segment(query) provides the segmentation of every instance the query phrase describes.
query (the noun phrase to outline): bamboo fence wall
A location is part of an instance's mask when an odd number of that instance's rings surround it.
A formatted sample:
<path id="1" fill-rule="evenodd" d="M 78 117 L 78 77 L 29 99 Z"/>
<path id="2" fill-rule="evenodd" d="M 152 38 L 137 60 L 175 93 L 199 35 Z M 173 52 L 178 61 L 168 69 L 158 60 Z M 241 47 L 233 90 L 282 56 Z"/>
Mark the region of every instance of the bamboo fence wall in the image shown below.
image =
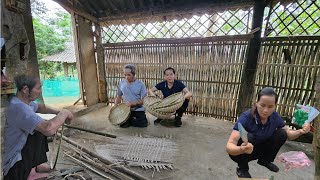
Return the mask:
<path id="1" fill-rule="evenodd" d="M 123 65 L 130 63 L 137 65 L 137 78 L 143 81 L 149 89 L 163 80 L 163 70 L 169 66 L 175 68 L 177 72 L 176 75 L 178 79 L 185 83 L 189 90 L 194 94 L 188 108 L 189 113 L 197 115 L 214 117 L 234 121 L 236 117 L 236 108 L 240 84 L 240 81 L 249 40 L 252 35 L 239 35 L 235 36 L 219 36 L 207 38 L 166 39 L 151 40 L 135 42 L 119 43 L 112 43 L 104 44 L 105 48 L 106 66 L 107 96 L 111 101 L 115 98 L 118 84 L 123 77 Z"/>
<path id="2" fill-rule="evenodd" d="M 235 36 L 216 37 L 208 38 L 165 39 L 123 43 L 115 43 L 105 44 L 106 62 L 107 94 L 109 99 L 114 99 L 119 81 L 123 78 L 123 65 L 130 63 L 137 65 L 137 78 L 144 82 L 149 89 L 159 82 L 163 80 L 163 70 L 170 66 L 176 69 L 177 78 L 185 83 L 189 90 L 193 93 L 193 97 L 188 109 L 189 113 L 197 115 L 214 117 L 228 120 L 235 121 L 237 116 L 236 111 L 241 77 L 249 39 L 252 38 L 248 35 L 239 35 Z M 258 61 L 258 67 L 256 75 L 255 88 L 255 97 L 259 89 L 266 86 L 273 87 L 279 94 L 279 98 L 277 110 L 281 115 L 291 117 L 296 103 L 314 105 L 316 95 L 314 89 L 315 78 L 320 70 L 320 36 L 292 36 L 290 37 L 274 37 L 262 38 L 262 45 Z"/>
<path id="3" fill-rule="evenodd" d="M 282 116 L 292 117 L 293 112 L 296 104 L 308 104 L 312 106 L 315 104 L 316 93 L 315 92 L 315 83 L 316 77 L 320 70 L 320 36 L 290 36 L 286 37 L 273 37 L 263 38 L 258 63 L 258 67 L 256 75 L 255 89 L 255 93 L 263 87 L 269 86 L 275 88 L 279 95 L 277 110 Z"/>

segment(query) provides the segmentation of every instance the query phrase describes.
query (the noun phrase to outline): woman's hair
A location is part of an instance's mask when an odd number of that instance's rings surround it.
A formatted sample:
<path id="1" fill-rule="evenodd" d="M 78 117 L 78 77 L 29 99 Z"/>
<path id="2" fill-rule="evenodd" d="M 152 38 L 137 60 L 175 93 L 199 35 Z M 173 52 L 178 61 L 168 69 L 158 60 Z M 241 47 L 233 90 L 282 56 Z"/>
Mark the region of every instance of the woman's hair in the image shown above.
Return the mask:
<path id="1" fill-rule="evenodd" d="M 173 74 L 175 74 L 175 72 L 174 68 L 170 67 L 169 67 L 164 70 L 164 74 L 165 74 L 167 70 L 172 70 Z"/>
<path id="2" fill-rule="evenodd" d="M 274 90 L 274 89 L 270 87 L 266 87 L 262 89 L 258 92 L 258 97 L 257 101 L 259 101 L 260 100 L 262 96 L 274 96 L 275 98 L 275 104 L 277 103 L 278 99 L 278 95 Z M 256 111 L 256 107 L 255 102 L 251 110 L 251 114 L 255 120 Z"/>
<path id="3" fill-rule="evenodd" d="M 21 74 L 23 75 L 17 75 L 14 79 L 17 90 L 17 91 L 21 91 L 22 90 L 24 86 L 27 86 L 28 87 L 30 91 L 34 88 L 36 84 L 39 79 L 38 77 L 28 76 L 30 75 Z"/>
<path id="4" fill-rule="evenodd" d="M 258 98 L 257 102 L 258 101 L 260 100 L 262 96 L 274 96 L 275 98 L 275 104 L 277 103 L 278 99 L 278 95 L 274 90 L 274 89 L 270 87 L 266 87 L 262 89 L 258 92 Z"/>
<path id="5" fill-rule="evenodd" d="M 124 67 L 124 69 L 130 69 L 131 72 L 134 76 L 136 72 L 136 67 L 132 64 L 126 64 Z"/>

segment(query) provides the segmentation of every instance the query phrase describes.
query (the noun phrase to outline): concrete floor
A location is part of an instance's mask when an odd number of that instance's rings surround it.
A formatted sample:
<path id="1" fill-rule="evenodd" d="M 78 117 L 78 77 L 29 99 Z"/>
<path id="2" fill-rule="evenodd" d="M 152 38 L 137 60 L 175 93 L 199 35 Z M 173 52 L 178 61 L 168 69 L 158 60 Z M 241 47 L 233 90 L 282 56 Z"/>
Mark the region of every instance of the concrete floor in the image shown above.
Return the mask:
<path id="1" fill-rule="evenodd" d="M 174 171 L 164 170 L 160 172 L 155 172 L 152 170 L 147 170 L 137 167 L 127 167 L 151 179 L 194 180 L 230 180 L 237 179 L 235 172 L 237 165 L 230 159 L 225 150 L 225 146 L 233 127 L 233 123 L 217 119 L 192 116 L 187 115 L 182 118 L 183 124 L 181 128 L 175 128 L 165 127 L 160 125 L 154 126 L 152 121 L 156 118 L 149 114 L 146 114 L 150 124 L 147 128 L 136 128 L 132 127 L 124 129 L 111 125 L 108 120 L 108 116 L 110 107 L 104 107 L 77 118 L 72 125 L 100 131 L 120 136 L 127 135 L 135 135 L 140 134 L 144 136 L 149 135 L 157 137 L 161 137 L 167 135 L 172 135 L 178 144 L 179 150 Z M 309 156 L 312 161 L 312 165 L 301 169 L 295 169 L 285 173 L 284 166 L 280 163 L 276 162 L 281 171 L 274 173 L 263 167 L 257 164 L 257 161 L 250 162 L 250 172 L 253 177 L 258 178 L 269 178 L 273 175 L 275 180 L 312 180 L 313 178 L 315 165 L 312 159 L 312 148 L 311 144 L 307 144 L 287 141 L 278 154 L 289 151 L 303 151 Z M 78 132 L 70 137 L 70 138 L 88 147 L 92 148 L 94 144 L 103 144 L 108 142 L 108 138 L 81 132 Z M 61 157 L 58 162 L 57 169 L 67 168 L 73 164 L 67 157 Z M 96 179 L 104 179 L 95 175 L 88 171 Z"/>

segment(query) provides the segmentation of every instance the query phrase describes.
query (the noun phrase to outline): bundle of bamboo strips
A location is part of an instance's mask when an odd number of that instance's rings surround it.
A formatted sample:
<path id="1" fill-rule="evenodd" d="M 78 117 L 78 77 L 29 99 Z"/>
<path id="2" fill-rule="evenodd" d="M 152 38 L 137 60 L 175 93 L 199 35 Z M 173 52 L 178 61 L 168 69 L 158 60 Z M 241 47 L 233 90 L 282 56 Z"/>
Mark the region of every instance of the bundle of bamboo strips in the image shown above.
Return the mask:
<path id="1" fill-rule="evenodd" d="M 147 180 L 147 178 L 133 171 L 126 168 L 119 164 L 115 164 L 111 161 L 95 153 L 79 144 L 64 136 L 58 133 L 59 136 L 66 142 L 74 146 L 76 148 L 70 148 L 75 152 L 72 154 L 68 153 L 67 157 L 73 157 L 73 160 L 76 159 L 78 160 L 78 163 L 92 170 L 93 168 L 91 167 L 93 167 L 98 170 L 93 170 L 95 171 L 99 170 L 104 172 L 110 174 L 118 179 L 125 180 L 130 180 L 134 179 L 141 180 Z M 106 176 L 105 174 L 102 175 Z M 90 166 L 87 165 L 89 164 Z"/>

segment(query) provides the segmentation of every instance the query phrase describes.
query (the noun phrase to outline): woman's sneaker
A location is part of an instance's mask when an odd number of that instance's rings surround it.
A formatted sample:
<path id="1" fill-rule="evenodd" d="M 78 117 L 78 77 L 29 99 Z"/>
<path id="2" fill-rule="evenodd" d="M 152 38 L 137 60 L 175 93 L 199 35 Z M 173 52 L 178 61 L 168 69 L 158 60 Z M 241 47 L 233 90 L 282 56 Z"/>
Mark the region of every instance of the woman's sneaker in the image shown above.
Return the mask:
<path id="1" fill-rule="evenodd" d="M 236 173 L 239 178 L 251 178 L 251 176 L 248 170 L 249 169 L 242 169 L 238 167 L 237 166 L 237 170 Z"/>

